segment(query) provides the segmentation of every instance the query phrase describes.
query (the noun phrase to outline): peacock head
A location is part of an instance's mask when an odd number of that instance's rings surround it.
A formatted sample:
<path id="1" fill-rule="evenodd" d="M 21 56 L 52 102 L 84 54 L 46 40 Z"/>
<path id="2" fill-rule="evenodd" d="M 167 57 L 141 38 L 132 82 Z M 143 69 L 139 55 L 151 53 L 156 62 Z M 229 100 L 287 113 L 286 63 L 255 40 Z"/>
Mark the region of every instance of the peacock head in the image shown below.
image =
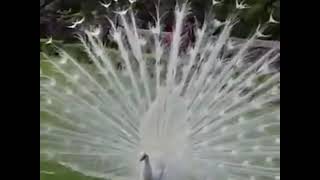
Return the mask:
<path id="1" fill-rule="evenodd" d="M 142 155 L 141 156 L 140 161 L 143 161 L 149 159 L 149 156 L 144 152 L 140 154 Z"/>

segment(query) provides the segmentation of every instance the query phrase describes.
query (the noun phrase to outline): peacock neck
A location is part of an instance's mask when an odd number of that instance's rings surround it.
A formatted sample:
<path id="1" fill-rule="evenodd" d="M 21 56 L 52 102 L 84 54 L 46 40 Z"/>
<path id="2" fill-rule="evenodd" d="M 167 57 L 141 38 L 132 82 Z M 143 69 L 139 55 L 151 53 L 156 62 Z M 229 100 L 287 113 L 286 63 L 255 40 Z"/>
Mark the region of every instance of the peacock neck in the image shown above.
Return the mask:
<path id="1" fill-rule="evenodd" d="M 144 163 L 143 176 L 143 180 L 153 180 L 152 171 L 151 165 L 148 156 L 146 159 L 145 157 Z"/>

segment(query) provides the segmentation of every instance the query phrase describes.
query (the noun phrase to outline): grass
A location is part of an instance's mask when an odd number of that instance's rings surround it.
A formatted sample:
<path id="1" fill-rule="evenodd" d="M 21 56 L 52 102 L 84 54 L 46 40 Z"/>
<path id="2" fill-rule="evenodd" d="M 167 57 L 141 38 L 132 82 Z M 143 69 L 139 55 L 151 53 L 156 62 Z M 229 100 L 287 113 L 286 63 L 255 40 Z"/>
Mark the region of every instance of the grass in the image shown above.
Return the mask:
<path id="1" fill-rule="evenodd" d="M 88 177 L 78 172 L 73 171 L 70 169 L 58 164 L 54 162 L 46 161 L 40 161 L 40 179 L 43 180 L 102 180 L 98 178 L 96 178 Z M 50 174 L 50 172 L 54 172 L 54 174 Z"/>

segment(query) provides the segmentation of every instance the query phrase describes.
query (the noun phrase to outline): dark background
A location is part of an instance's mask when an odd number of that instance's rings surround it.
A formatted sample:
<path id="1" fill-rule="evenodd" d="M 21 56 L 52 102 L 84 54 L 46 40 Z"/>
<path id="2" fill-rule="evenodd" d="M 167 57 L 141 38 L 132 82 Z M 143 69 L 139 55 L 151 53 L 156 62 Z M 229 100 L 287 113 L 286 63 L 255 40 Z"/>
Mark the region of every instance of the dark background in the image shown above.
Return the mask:
<path id="1" fill-rule="evenodd" d="M 100 24 L 104 28 L 110 27 L 105 16 L 113 18 L 116 14 L 112 12 L 118 9 L 125 9 L 130 6 L 129 0 L 119 0 L 116 2 L 113 0 L 106 0 L 103 2 L 107 3 L 112 2 L 111 6 L 107 9 L 100 5 L 101 0 L 40 0 L 40 38 L 45 38 L 52 37 L 57 40 L 62 40 L 66 42 L 71 42 L 75 40 L 74 33 L 78 30 L 72 29 L 66 27 L 70 25 L 77 19 L 84 17 L 86 19 L 84 24 Z M 280 0 L 246 0 L 245 3 L 249 5 L 250 8 L 243 10 L 240 16 L 240 22 L 235 27 L 233 31 L 232 36 L 245 38 L 250 34 L 259 23 L 267 22 L 272 11 L 274 19 L 280 21 Z M 229 15 L 231 14 L 235 7 L 235 0 L 225 0 L 221 3 L 213 7 L 212 4 L 212 0 L 189 0 L 192 10 L 192 15 L 195 16 L 199 23 L 203 23 L 205 17 L 209 17 L 210 12 L 214 12 L 216 18 L 222 21 Z M 153 21 L 151 14 L 155 16 L 155 6 L 158 2 L 158 0 L 137 0 L 132 6 L 133 9 L 137 16 L 138 27 L 143 28 L 148 28 L 148 24 Z M 161 0 L 160 5 L 160 15 L 169 10 L 162 23 L 166 26 L 170 25 L 172 20 L 172 11 L 176 1 L 170 0 Z M 266 30 L 268 34 L 273 35 L 265 40 L 280 40 L 280 28 L 279 24 L 275 24 Z M 178 4 L 184 2 L 183 0 L 178 0 Z"/>

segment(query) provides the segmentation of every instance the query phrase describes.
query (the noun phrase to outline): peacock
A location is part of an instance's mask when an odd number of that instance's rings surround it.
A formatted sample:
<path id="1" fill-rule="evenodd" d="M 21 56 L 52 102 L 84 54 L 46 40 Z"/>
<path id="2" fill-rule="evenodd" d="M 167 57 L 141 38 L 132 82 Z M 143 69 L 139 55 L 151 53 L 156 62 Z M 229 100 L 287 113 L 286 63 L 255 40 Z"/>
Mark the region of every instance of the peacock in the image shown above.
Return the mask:
<path id="1" fill-rule="evenodd" d="M 117 46 L 117 50 L 107 49 L 99 36 L 100 27 L 85 29 L 78 38 L 91 63 L 82 63 L 62 47 L 56 46 L 59 56 L 51 56 L 43 54 L 40 71 L 40 153 L 41 159 L 53 161 L 88 176 L 109 179 L 140 180 L 251 180 L 280 179 L 280 46 L 274 46 L 253 56 L 252 48 L 258 38 L 265 36 L 263 32 L 270 22 L 260 25 L 252 35 L 238 44 L 230 35 L 233 28 L 238 23 L 237 12 L 221 23 L 222 29 L 217 38 L 212 38 L 208 32 L 207 23 L 195 28 L 195 42 L 182 52 L 180 46 L 184 40 L 181 34 L 186 16 L 190 13 L 191 9 L 188 3 L 176 6 L 174 29 L 170 46 L 165 49 L 162 40 L 162 30 L 159 11 L 157 11 L 154 24 L 149 27 L 150 36 L 143 36 L 139 31 L 134 14 L 131 10 L 118 12 L 123 28 L 116 27 L 111 19 L 112 30 L 111 35 Z M 118 63 L 122 64 L 124 68 L 117 68 Z M 146 49 L 151 49 L 151 53 L 146 53 Z"/>

